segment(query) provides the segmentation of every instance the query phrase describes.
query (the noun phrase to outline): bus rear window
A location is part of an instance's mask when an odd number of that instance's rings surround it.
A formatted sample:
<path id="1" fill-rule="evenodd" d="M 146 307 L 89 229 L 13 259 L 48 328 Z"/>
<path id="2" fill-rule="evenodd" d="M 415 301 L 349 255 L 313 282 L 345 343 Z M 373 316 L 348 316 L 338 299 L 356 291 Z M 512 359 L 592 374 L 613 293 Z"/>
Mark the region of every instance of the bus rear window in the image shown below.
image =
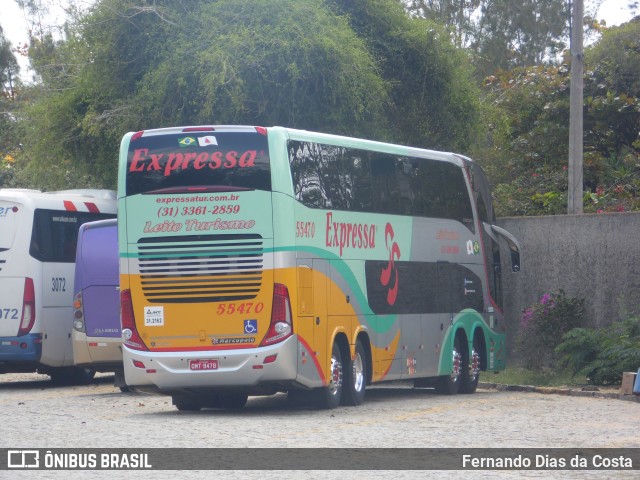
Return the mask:
<path id="1" fill-rule="evenodd" d="M 30 249 L 31 256 L 43 262 L 62 262 L 71 263 L 75 262 L 76 246 L 79 228 L 83 223 L 110 218 L 115 218 L 115 214 L 106 214 L 64 211 L 41 209 L 35 209 Z"/>
<path id="2" fill-rule="evenodd" d="M 128 196 L 143 193 L 178 193 L 197 191 L 271 190 L 271 181 L 267 137 L 256 132 L 191 132 L 193 133 L 168 134 L 143 136 L 132 140 L 129 147 L 127 163 L 126 192 Z"/>

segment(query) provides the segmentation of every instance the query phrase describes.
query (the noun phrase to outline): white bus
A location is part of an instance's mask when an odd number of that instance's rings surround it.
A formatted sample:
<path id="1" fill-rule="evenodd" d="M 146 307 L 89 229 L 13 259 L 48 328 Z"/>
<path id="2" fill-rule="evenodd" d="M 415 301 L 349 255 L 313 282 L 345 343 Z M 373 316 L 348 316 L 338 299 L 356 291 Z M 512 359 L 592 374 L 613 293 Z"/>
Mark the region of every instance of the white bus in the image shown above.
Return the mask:
<path id="1" fill-rule="evenodd" d="M 72 383 L 90 378 L 86 369 L 74 367 L 71 334 L 73 326 L 73 297 L 76 244 L 79 227 L 86 222 L 116 217 L 115 191 L 107 190 L 69 190 L 54 192 L 24 189 L 0 189 L 0 373 L 21 372 L 36 372 L 50 375 L 55 382 Z"/>

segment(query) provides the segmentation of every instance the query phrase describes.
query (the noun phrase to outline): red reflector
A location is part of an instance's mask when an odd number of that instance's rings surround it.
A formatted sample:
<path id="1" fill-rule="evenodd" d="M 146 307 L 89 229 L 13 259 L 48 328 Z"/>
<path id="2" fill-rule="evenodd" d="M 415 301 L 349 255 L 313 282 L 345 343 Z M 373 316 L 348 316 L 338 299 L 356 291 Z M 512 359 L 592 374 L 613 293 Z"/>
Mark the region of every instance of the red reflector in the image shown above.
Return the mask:
<path id="1" fill-rule="evenodd" d="M 262 369 L 264 368 L 263 365 L 253 365 L 252 368 L 255 369 Z"/>
<path id="2" fill-rule="evenodd" d="M 147 369 L 146 372 L 147 373 L 153 374 L 156 373 L 156 369 Z"/>
<path id="3" fill-rule="evenodd" d="M 18 346 L 19 344 L 19 342 L 15 341 L 11 341 L 10 344 L 12 346 Z"/>
<path id="4" fill-rule="evenodd" d="M 66 211 L 77 211 L 77 207 L 73 204 L 73 202 L 65 200 L 63 203 Z"/>
<path id="5" fill-rule="evenodd" d="M 95 203 L 89 202 L 84 202 L 84 203 L 87 208 L 89 212 L 94 213 L 100 213 L 99 209 Z"/>
<path id="6" fill-rule="evenodd" d="M 212 127 L 189 127 L 183 129 L 182 132 L 199 132 L 210 131 L 214 131 L 216 130 Z"/>
<path id="7" fill-rule="evenodd" d="M 277 354 L 275 354 L 266 357 L 263 362 L 263 364 L 267 364 L 275 362 L 275 361 L 277 358 Z"/>
<path id="8" fill-rule="evenodd" d="M 97 347 L 98 345 L 98 343 L 96 342 L 89 342 L 89 344 L 88 345 L 92 347 Z"/>
<path id="9" fill-rule="evenodd" d="M 23 342 L 23 343 L 20 344 L 20 348 L 23 349 L 27 349 L 28 347 L 28 345 L 27 344 Z"/>
<path id="10" fill-rule="evenodd" d="M 138 368 L 145 368 L 145 366 L 143 362 L 137 360 L 133 360 L 133 365 Z"/>
<path id="11" fill-rule="evenodd" d="M 144 131 L 139 131 L 135 133 L 134 133 L 131 138 L 131 141 L 134 141 L 140 139 L 143 135 Z"/>

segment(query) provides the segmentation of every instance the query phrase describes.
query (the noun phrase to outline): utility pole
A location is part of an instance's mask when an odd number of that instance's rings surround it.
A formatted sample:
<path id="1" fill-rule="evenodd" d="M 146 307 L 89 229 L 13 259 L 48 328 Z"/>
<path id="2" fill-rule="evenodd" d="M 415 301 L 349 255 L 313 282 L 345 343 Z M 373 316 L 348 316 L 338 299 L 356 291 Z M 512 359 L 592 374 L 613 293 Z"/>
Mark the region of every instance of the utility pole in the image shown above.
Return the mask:
<path id="1" fill-rule="evenodd" d="M 570 100 L 569 152 L 568 179 L 568 214 L 583 214 L 583 79 L 584 63 L 583 40 L 583 21 L 584 11 L 583 0 L 573 0 L 571 22 L 572 22 L 570 47 L 571 55 Z"/>

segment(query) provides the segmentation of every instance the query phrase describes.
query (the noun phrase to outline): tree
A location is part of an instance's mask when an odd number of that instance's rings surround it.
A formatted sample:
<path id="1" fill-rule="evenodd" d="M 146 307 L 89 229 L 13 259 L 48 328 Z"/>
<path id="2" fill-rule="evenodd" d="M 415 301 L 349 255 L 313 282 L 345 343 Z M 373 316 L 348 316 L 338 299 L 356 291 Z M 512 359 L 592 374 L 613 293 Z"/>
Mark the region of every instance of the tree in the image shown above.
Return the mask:
<path id="1" fill-rule="evenodd" d="M 213 123 L 275 124 L 351 134 L 373 135 L 375 127 L 385 123 L 383 112 L 388 99 L 387 86 L 377 74 L 377 65 L 361 41 L 351 32 L 346 21 L 321 8 L 311 0 L 285 0 L 273 4 L 252 0 L 208 2 L 157 1 L 153 5 L 123 0 L 103 0 L 72 30 L 57 52 L 72 74 L 59 91 L 47 93 L 29 109 L 31 127 L 43 133 L 29 138 L 30 174 L 47 171 L 47 176 L 39 179 L 62 186 L 75 179 L 67 173 L 73 170 L 94 185 L 103 182 L 108 186 L 115 186 L 117 149 L 122 135 L 128 131 L 169 125 Z M 53 171 L 48 166 L 53 151 L 61 168 Z"/>
<path id="2" fill-rule="evenodd" d="M 13 164 L 15 151 L 19 144 L 16 129 L 16 117 L 17 93 L 20 82 L 18 75 L 19 71 L 19 65 L 11 47 L 11 43 L 7 40 L 0 26 L 0 187 L 8 185 L 13 177 Z"/>
<path id="3" fill-rule="evenodd" d="M 495 73 L 499 69 L 511 69 L 517 67 L 539 65 L 545 63 L 554 63 L 559 55 L 566 47 L 566 40 L 569 27 L 569 11 L 565 0 L 524 0 L 517 2 L 509 0 L 403 0 L 408 10 L 414 15 L 430 19 L 446 26 L 452 34 L 454 44 L 460 47 L 468 48 L 472 55 L 479 79 Z"/>
<path id="4" fill-rule="evenodd" d="M 398 0 L 329 0 L 328 4 L 341 15 L 347 15 L 353 29 L 366 43 L 379 64 L 382 77 L 391 86 L 390 103 L 386 113 L 393 130 L 380 130 L 377 138 L 386 137 L 395 142 L 427 148 L 467 152 L 476 139 L 479 116 L 478 93 L 473 82 L 470 61 L 466 53 L 453 46 L 446 31 L 435 23 L 419 18 L 409 18 Z"/>
<path id="5" fill-rule="evenodd" d="M 497 68 L 508 69 L 525 66 L 540 65 L 554 60 L 566 47 L 564 39 L 568 31 L 569 12 L 565 0 L 524 0 L 517 2 L 506 0 L 495 0 L 483 3 L 482 10 L 475 41 L 472 46 L 476 55 L 476 66 L 482 78 L 495 72 Z"/>
<path id="6" fill-rule="evenodd" d="M 412 14 L 435 22 L 446 26 L 453 34 L 453 40 L 455 45 L 460 48 L 469 46 L 476 33 L 477 20 L 476 17 L 482 0 L 405 0 L 405 4 L 408 11 Z"/>
<path id="7" fill-rule="evenodd" d="M 484 144 L 476 153 L 476 157 L 485 165 L 494 183 L 499 215 L 526 215 L 563 213 L 566 209 L 569 100 L 569 66 L 530 67 L 506 72 L 489 78 L 486 84 L 487 123 L 490 127 Z M 638 61 L 637 54 L 640 37 L 640 22 L 631 22 L 627 25 L 605 31 L 599 43 L 586 50 L 584 87 L 585 103 L 584 126 L 584 212 L 640 210 L 640 138 L 640 94 L 633 70 Z"/>
<path id="8" fill-rule="evenodd" d="M 24 160 L 29 162 L 22 180 L 58 188 L 72 185 L 115 186 L 117 149 L 126 131 L 173 125 L 226 123 L 231 124 L 280 125 L 371 138 L 434 148 L 465 149 L 472 143 L 477 115 L 477 92 L 471 83 L 468 58 L 452 46 L 443 30 L 421 19 L 410 19 L 396 0 L 363 0 L 319 3 L 313 0 L 282 0 L 274 3 L 257 0 L 186 1 L 182 0 L 101 0 L 76 22 L 68 23 L 64 40 L 45 39 L 37 46 L 52 62 L 35 65 L 44 79 L 26 113 L 31 134 L 26 136 Z"/>
<path id="9" fill-rule="evenodd" d="M 2 28 L 0 25 L 0 85 L 3 98 L 14 99 L 15 97 L 15 88 L 20 68 L 16 58 L 12 50 L 11 42 L 8 41 L 5 36 Z"/>

